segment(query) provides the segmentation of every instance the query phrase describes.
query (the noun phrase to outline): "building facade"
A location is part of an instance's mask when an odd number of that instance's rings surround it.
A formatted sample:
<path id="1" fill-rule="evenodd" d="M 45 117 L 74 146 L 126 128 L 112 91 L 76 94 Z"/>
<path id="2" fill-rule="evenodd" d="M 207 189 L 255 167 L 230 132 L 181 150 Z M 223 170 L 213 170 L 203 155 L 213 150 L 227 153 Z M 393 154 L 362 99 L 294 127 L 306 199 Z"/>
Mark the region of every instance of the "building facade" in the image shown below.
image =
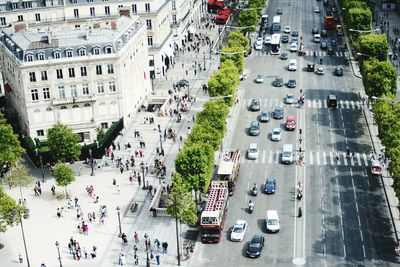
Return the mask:
<path id="1" fill-rule="evenodd" d="M 0 59 L 6 93 L 6 99 L 10 106 L 17 115 L 22 134 L 28 134 L 33 138 L 46 139 L 47 130 L 57 123 L 66 124 L 82 137 L 82 142 L 90 143 L 97 139 L 96 129 L 101 128 L 106 129 L 122 117 L 127 124 L 136 112 L 146 95 L 150 94 L 151 88 L 147 64 L 148 53 L 146 25 L 136 16 L 131 17 L 127 16 L 121 16 L 115 19 L 103 19 L 99 20 L 59 24 L 52 27 L 31 30 L 27 24 L 16 24 L 12 27 L 4 28 L 0 36 Z"/>

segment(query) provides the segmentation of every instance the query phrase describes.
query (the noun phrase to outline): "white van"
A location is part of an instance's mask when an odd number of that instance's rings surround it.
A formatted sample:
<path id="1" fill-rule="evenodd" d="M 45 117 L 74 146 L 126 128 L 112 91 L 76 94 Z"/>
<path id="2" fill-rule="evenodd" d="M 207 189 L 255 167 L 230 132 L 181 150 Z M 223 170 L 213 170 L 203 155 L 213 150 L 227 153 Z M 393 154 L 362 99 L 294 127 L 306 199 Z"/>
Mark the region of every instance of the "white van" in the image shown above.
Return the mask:
<path id="1" fill-rule="evenodd" d="M 284 144 L 283 146 L 282 155 L 282 159 L 281 157 L 282 163 L 287 164 L 292 164 L 293 162 L 293 145 L 291 144 Z"/>
<path id="2" fill-rule="evenodd" d="M 297 63 L 296 59 L 290 59 L 289 61 L 288 70 L 291 71 L 296 71 L 297 67 Z"/>
<path id="3" fill-rule="evenodd" d="M 280 223 L 278 214 L 277 210 L 267 210 L 266 221 L 266 228 L 267 232 L 271 232 L 275 233 L 279 232 L 280 228 Z"/>

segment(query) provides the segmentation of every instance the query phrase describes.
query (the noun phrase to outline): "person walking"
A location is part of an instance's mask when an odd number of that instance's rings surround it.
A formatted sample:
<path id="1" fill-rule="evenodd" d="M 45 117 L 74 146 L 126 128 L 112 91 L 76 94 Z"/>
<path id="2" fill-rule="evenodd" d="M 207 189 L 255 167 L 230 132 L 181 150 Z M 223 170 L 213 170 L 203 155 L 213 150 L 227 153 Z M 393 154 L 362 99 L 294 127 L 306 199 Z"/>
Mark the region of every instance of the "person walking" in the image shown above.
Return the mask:
<path id="1" fill-rule="evenodd" d="M 160 265 L 160 255 L 157 255 L 155 256 L 157 265 Z"/>
<path id="2" fill-rule="evenodd" d="M 139 236 L 137 232 L 135 230 L 134 235 L 134 237 L 135 243 L 139 243 Z"/>

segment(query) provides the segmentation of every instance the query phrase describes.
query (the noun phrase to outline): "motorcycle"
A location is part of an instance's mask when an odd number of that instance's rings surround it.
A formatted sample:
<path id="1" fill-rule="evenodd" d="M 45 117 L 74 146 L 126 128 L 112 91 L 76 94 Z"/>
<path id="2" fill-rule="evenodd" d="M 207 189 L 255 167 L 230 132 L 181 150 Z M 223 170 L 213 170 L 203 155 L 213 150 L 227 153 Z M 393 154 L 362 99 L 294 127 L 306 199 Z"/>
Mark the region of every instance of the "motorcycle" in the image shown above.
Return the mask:
<path id="1" fill-rule="evenodd" d="M 258 192 L 257 186 L 255 183 L 252 189 L 252 194 L 253 196 L 257 196 Z"/>
<path id="2" fill-rule="evenodd" d="M 323 59 L 321 58 L 320 58 L 320 65 L 324 64 L 323 63 Z"/>
<path id="3" fill-rule="evenodd" d="M 301 207 L 299 207 L 298 212 L 298 217 L 301 218 L 302 216 L 302 211 Z"/>
<path id="4" fill-rule="evenodd" d="M 254 209 L 254 203 L 250 202 L 249 205 L 248 210 L 249 208 L 249 212 L 250 214 L 253 213 Z"/>

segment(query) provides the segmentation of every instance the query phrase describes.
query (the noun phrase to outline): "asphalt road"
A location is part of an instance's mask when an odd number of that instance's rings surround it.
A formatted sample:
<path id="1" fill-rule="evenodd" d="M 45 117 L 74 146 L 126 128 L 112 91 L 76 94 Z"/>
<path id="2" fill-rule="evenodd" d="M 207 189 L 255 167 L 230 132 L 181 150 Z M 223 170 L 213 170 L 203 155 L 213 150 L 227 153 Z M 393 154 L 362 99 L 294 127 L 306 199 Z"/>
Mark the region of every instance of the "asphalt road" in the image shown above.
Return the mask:
<path id="1" fill-rule="evenodd" d="M 198 266 L 231 266 L 284 266 L 305 262 L 306 266 L 386 266 L 395 265 L 393 233 L 380 179 L 370 175 L 370 154 L 372 150 L 367 127 L 362 111 L 364 107 L 358 96 L 358 91 L 362 89 L 362 81 L 353 76 L 343 45 L 345 40 L 331 32 L 326 40 L 337 38 L 339 45 L 335 50 L 335 56 L 329 56 L 319 48 L 319 44 L 313 42 L 311 31 L 313 27 L 323 28 L 323 18 L 324 8 L 321 2 L 313 1 L 271 0 L 267 11 L 271 22 L 277 8 L 284 9 L 281 17 L 282 31 L 287 24 L 294 30 L 298 30 L 308 53 L 304 58 L 289 52 L 289 44 L 283 44 L 281 52 L 287 50 L 291 59 L 297 59 L 298 70 L 294 72 L 287 71 L 288 61 L 268 54 L 269 48 L 265 45 L 262 51 L 254 51 L 246 63 L 249 78 L 240 84 L 245 93 L 239 103 L 240 107 L 230 147 L 242 149 L 241 173 L 234 195 L 231 200 L 222 241 L 218 244 L 199 245 L 196 255 Z M 261 110 L 272 111 L 275 106 L 284 106 L 285 117 L 295 116 L 298 124 L 296 131 L 291 132 L 284 130 L 285 119 L 261 123 L 261 135 L 256 137 L 249 136 L 247 131 L 251 121 L 256 120 L 259 113 L 248 111 L 248 105 L 252 98 L 261 99 Z M 296 149 L 296 158 L 301 148 L 305 164 L 282 165 L 279 160 L 283 144 L 293 144 Z M 266 240 L 266 245 L 259 259 L 246 258 L 247 243 L 254 234 L 263 234 Z M 244 219 L 250 224 L 244 242 L 236 243 L 229 241 L 230 229 L 238 219 Z M 278 209 L 282 230 L 276 234 L 266 233 L 265 218 L 267 209 Z M 260 192 L 257 197 L 250 197 L 250 191 L 253 183 L 257 183 L 260 191 L 267 177 L 274 177 L 277 181 L 277 192 L 273 195 L 266 195 Z M 306 101 L 302 108 L 284 104 L 284 96 L 290 92 L 297 98 L 301 95 L 300 91 L 305 94 Z M 325 75 L 319 76 L 304 69 L 308 62 L 316 62 L 323 57 Z M 297 79 L 297 87 L 293 89 L 285 87 L 273 87 L 271 83 L 275 76 L 282 76 L 285 82 L 290 78 Z M 253 162 L 245 158 L 247 146 L 253 142 L 258 143 L 260 150 L 259 159 Z M 283 131 L 281 142 L 271 142 L 269 132 L 279 126 Z M 335 109 L 327 107 L 326 99 L 328 94 L 336 94 L 339 106 Z M 304 197 L 300 202 L 294 198 L 298 180 L 303 184 Z M 345 72 L 343 78 L 332 75 L 336 66 L 341 66 Z M 255 203 L 255 213 L 247 214 L 247 204 L 251 198 Z M 263 84 L 256 84 L 254 80 L 257 74 L 262 74 L 265 80 Z M 297 209 L 300 205 L 305 212 L 303 218 L 296 218 Z M 354 157 L 346 158 L 347 147 L 354 153 Z M 320 6 L 321 14 L 314 13 L 314 6 Z M 317 58 L 311 56 L 314 50 Z M 339 160 L 335 159 L 338 152 Z"/>

